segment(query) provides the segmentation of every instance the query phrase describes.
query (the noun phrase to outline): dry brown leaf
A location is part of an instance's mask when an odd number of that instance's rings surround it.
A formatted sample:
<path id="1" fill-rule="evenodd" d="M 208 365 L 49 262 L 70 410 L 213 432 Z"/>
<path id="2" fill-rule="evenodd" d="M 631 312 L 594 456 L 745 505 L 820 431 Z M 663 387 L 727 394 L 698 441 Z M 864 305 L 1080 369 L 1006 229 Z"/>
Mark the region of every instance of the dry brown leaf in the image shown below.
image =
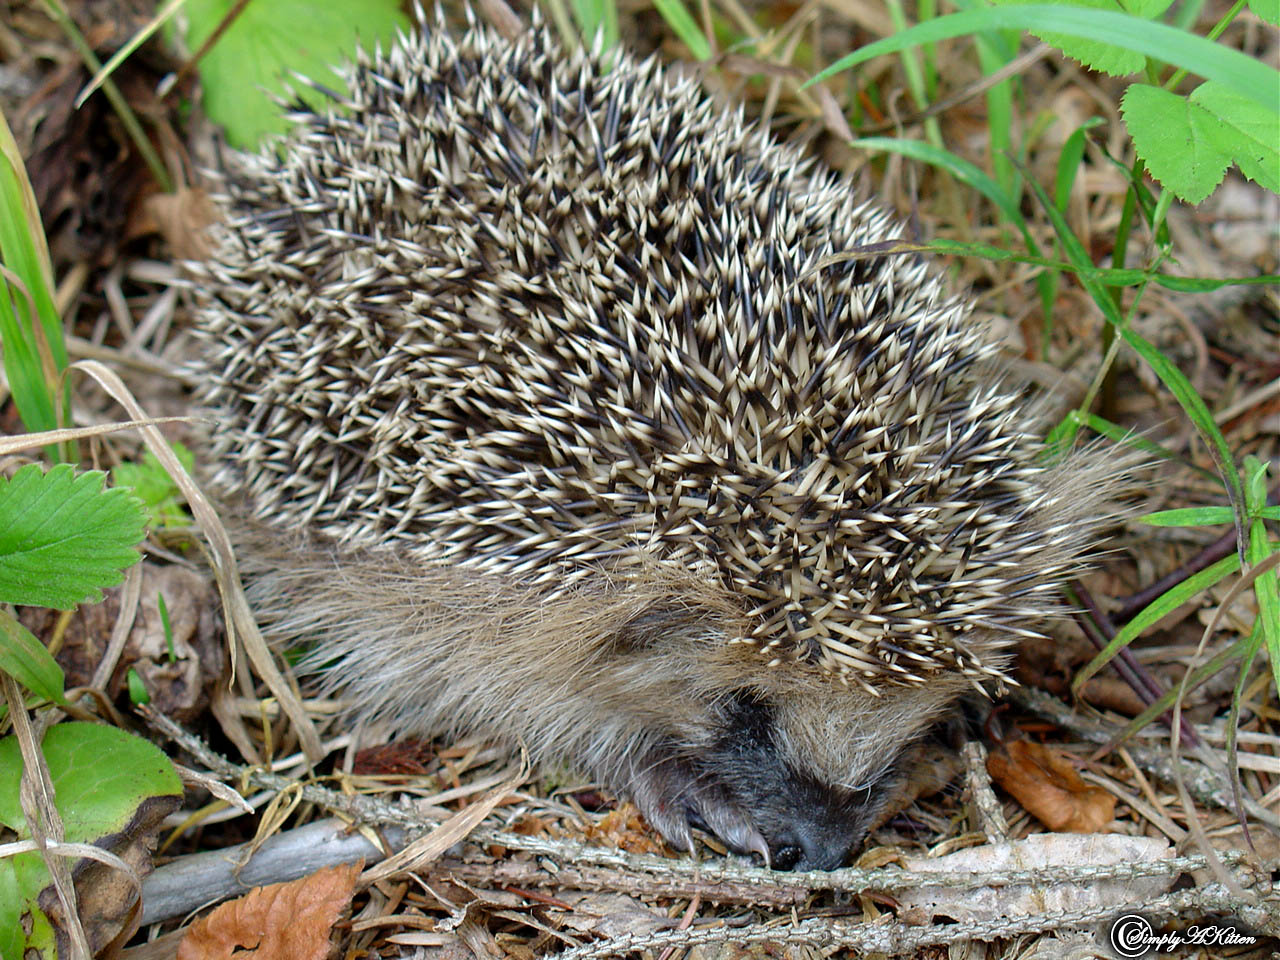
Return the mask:
<path id="1" fill-rule="evenodd" d="M 216 627 L 216 593 L 207 577 L 174 565 L 160 565 L 145 561 L 139 566 L 141 581 L 139 606 L 124 648 L 107 684 L 107 694 L 117 701 L 126 693 L 130 669 L 136 670 L 146 686 L 153 708 L 182 722 L 190 722 L 208 710 L 209 692 L 228 669 L 221 637 Z M 68 687 L 90 686 L 121 609 L 123 587 L 105 590 L 103 603 L 81 605 L 66 621 L 57 657 L 66 674 Z M 45 641 L 54 634 L 63 615 L 58 611 L 27 607 L 20 612 L 23 624 Z M 166 632 L 158 608 L 158 598 L 163 596 L 169 616 L 169 628 Z"/>
<path id="2" fill-rule="evenodd" d="M 351 901 L 356 880 L 363 868 L 363 861 L 323 869 L 294 881 L 256 888 L 245 896 L 221 905 L 208 916 L 194 923 L 178 948 L 178 960 L 269 960 L 324 960 L 330 955 L 330 929 Z"/>
<path id="3" fill-rule="evenodd" d="M 206 259 L 211 255 L 212 247 L 208 227 L 218 219 L 216 209 L 206 194 L 199 189 L 180 187 L 175 193 L 154 193 L 146 199 L 143 209 L 148 220 L 147 225 L 159 232 L 169 243 L 175 259 Z"/>
<path id="4" fill-rule="evenodd" d="M 426 775 L 435 754 L 432 742 L 411 738 L 405 738 L 386 744 L 361 749 L 355 755 L 352 770 L 355 775 L 368 776 L 380 776 L 403 775 L 407 777 Z"/>
<path id="5" fill-rule="evenodd" d="M 632 803 L 624 802 L 616 809 L 605 814 L 597 824 L 588 825 L 583 834 L 587 840 L 641 854 L 661 854 L 664 849 Z"/>
<path id="6" fill-rule="evenodd" d="M 1014 741 L 1004 750 L 990 754 L 987 764 L 988 771 L 997 783 L 1051 830 L 1067 832 L 1088 833 L 1098 832 L 1114 818 L 1115 798 L 1102 788 L 1085 784 L 1065 756 L 1030 741 Z"/>

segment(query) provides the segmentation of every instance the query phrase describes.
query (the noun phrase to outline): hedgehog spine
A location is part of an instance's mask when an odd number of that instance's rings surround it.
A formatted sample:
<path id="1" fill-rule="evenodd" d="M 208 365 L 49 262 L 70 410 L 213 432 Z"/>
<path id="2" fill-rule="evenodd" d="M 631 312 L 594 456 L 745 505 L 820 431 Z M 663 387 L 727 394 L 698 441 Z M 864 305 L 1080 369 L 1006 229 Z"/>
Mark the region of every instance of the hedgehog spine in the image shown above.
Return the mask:
<path id="1" fill-rule="evenodd" d="M 278 149 L 233 159 L 226 176 L 229 228 L 214 262 L 200 267 L 203 400 L 216 414 L 217 486 L 245 512 L 241 540 L 260 576 L 256 603 L 279 638 L 319 637 L 318 659 L 338 661 L 325 682 L 351 690 L 356 716 L 430 734 L 448 729 L 521 736 L 540 757 L 569 757 L 631 797 L 674 843 L 699 824 L 782 865 L 836 865 L 869 826 L 898 777 L 900 753 L 966 684 L 1001 678 L 1009 647 L 1056 611 L 1055 586 L 1091 549 L 1115 469 L 1088 452 L 1047 468 L 1021 394 L 1001 381 L 994 349 L 926 264 L 900 257 L 843 257 L 894 235 L 893 221 L 838 179 L 647 60 L 560 52 L 544 28 L 510 43 L 475 25 L 459 38 L 432 26 L 352 66 L 346 111 L 295 112 L 296 130 Z M 302 530 L 305 544 L 280 551 L 278 529 Z"/>

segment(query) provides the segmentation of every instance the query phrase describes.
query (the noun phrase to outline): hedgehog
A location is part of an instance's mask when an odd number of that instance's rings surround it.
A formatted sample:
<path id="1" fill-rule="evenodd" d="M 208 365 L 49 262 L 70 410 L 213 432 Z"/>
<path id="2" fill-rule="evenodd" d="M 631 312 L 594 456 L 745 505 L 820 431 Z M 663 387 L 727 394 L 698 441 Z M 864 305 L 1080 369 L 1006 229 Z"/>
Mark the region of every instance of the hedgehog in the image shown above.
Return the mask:
<path id="1" fill-rule="evenodd" d="M 1000 362 L 996 343 L 926 261 L 884 252 L 899 225 L 848 182 L 657 64 L 614 49 L 563 50 L 544 24 L 505 38 L 470 16 L 460 32 L 436 18 L 346 66 L 347 93 L 320 107 L 289 105 L 291 132 L 261 153 L 225 156 L 219 178 L 224 221 L 215 256 L 194 267 L 203 405 L 212 413 L 209 451 L 264 631 L 278 643 L 308 642 L 319 691 L 340 694 L 353 728 L 391 735 L 476 735 L 528 750 L 539 763 L 566 763 L 632 802 L 672 845 L 693 851 L 695 828 L 778 869 L 831 869 L 848 861 L 907 774 L 909 749 L 971 688 L 999 686 L 1014 646 L 1060 612 L 1057 585 L 1094 557 L 1118 469 L 1094 449 L 1048 459 L 1036 405 Z"/>

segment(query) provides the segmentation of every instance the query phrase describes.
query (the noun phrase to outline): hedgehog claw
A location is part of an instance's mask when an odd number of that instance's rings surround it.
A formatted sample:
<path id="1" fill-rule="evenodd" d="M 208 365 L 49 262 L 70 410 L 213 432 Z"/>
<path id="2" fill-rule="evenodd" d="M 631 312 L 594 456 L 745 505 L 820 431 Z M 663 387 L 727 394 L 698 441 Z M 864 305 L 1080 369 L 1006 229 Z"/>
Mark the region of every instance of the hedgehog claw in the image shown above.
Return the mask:
<path id="1" fill-rule="evenodd" d="M 692 831 L 693 826 L 704 828 L 715 835 L 733 851 L 743 854 L 756 853 L 762 857 L 767 867 L 771 862 L 769 845 L 752 821 L 718 783 L 708 783 L 705 775 L 699 775 L 692 766 L 679 760 L 669 759 L 652 763 L 630 777 L 630 795 L 648 822 L 673 846 L 695 853 Z"/>

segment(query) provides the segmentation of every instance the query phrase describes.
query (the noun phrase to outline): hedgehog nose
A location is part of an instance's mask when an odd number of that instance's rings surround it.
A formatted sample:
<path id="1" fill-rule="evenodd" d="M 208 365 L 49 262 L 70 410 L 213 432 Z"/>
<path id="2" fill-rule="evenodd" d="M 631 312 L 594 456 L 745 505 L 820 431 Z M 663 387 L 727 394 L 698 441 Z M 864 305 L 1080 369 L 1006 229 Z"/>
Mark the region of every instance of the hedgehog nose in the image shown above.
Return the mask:
<path id="1" fill-rule="evenodd" d="M 803 871 L 808 870 L 833 870 L 845 865 L 854 839 L 845 825 L 827 825 L 806 823 L 795 825 L 778 838 L 771 850 L 771 863 L 774 869 Z"/>

